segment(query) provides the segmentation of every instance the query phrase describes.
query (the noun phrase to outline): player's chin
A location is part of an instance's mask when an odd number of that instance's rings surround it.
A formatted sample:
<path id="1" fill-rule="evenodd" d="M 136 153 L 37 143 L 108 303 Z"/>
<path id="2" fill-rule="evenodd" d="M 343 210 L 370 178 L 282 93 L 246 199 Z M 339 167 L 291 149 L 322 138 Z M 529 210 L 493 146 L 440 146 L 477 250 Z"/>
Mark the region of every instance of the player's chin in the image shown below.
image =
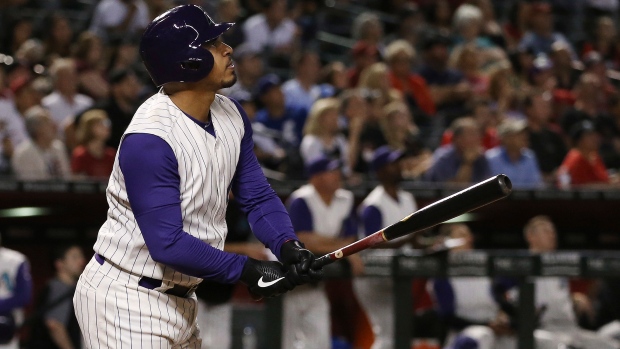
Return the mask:
<path id="1" fill-rule="evenodd" d="M 232 77 L 228 77 L 222 80 L 222 88 L 227 88 L 231 87 L 235 84 L 237 80 L 237 76 L 235 72 L 233 70 L 232 75 Z"/>

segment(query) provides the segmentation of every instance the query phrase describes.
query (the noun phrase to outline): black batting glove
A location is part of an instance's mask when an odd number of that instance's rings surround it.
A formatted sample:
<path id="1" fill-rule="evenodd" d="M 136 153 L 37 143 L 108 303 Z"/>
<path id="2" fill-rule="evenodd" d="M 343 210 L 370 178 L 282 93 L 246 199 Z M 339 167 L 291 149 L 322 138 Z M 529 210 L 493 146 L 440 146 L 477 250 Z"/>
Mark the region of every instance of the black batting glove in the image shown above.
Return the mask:
<path id="1" fill-rule="evenodd" d="M 256 299 L 275 297 L 293 289 L 296 285 L 286 276 L 286 270 L 281 263 L 273 261 L 261 261 L 248 257 L 241 274 L 240 280 L 247 285 L 249 290 Z"/>
<path id="2" fill-rule="evenodd" d="M 302 243 L 296 240 L 290 240 L 282 245 L 280 253 L 280 259 L 287 268 L 290 280 L 297 285 L 320 281 L 323 277 L 323 272 L 322 268 L 316 270 L 311 267 L 316 257 L 312 252 L 306 249 Z"/>

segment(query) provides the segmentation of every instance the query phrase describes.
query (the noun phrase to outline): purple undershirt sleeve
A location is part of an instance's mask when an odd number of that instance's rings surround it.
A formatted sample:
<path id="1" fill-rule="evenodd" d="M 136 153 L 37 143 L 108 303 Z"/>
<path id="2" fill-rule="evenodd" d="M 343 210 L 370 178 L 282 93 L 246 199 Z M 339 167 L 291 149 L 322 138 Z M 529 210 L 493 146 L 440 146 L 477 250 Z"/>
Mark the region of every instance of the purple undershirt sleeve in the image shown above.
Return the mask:
<path id="1" fill-rule="evenodd" d="M 234 196 L 247 216 L 254 235 L 273 252 L 276 257 L 280 258 L 280 249 L 283 243 L 290 240 L 297 240 L 290 218 L 281 200 L 270 186 L 265 177 L 254 153 L 254 147 L 251 124 L 245 112 L 237 101 L 232 100 L 237 107 L 244 121 L 245 131 L 241 144 L 241 149 L 238 163 L 231 187 Z"/>
<path id="2" fill-rule="evenodd" d="M 342 232 L 342 236 L 345 237 L 357 237 L 358 231 L 357 217 L 356 214 L 355 209 L 355 205 L 352 205 L 352 208 L 350 212 L 348 217 L 343 221 Z"/>
<path id="3" fill-rule="evenodd" d="M 289 202 L 291 203 L 288 206 L 290 217 L 295 233 L 304 232 L 313 232 L 314 230 L 312 218 L 312 215 L 307 205 L 307 204 L 303 198 L 296 198 Z"/>
<path id="4" fill-rule="evenodd" d="M 382 229 L 383 228 L 381 212 L 374 206 L 371 205 L 364 208 L 362 212 L 362 220 L 364 228 L 364 232 L 366 236 L 368 236 Z"/>
<path id="5" fill-rule="evenodd" d="M 0 314 L 10 314 L 15 309 L 25 307 L 30 301 L 32 293 L 32 279 L 30 274 L 30 270 L 28 262 L 24 262 L 19 267 L 16 275 L 15 286 L 12 295 L 9 297 L 0 299 Z"/>
<path id="6" fill-rule="evenodd" d="M 233 283 L 238 280 L 247 257 L 222 251 L 183 231 L 180 194 L 180 180 L 177 160 L 170 145 L 158 136 L 147 134 L 130 134 L 124 138 L 119 151 L 119 164 L 124 177 L 129 202 L 150 254 L 155 261 L 171 267 L 183 274 L 224 283 Z"/>

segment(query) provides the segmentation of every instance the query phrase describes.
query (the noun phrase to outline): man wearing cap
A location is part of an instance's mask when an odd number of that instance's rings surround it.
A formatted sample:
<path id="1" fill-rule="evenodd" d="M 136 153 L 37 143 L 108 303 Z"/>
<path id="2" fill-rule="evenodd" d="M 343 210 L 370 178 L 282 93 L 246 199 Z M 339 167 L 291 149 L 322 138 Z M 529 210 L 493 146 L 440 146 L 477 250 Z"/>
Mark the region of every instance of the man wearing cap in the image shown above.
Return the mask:
<path id="1" fill-rule="evenodd" d="M 528 147 L 527 123 L 525 120 L 508 118 L 503 121 L 498 128 L 501 145 L 492 149 L 488 150 L 485 154 L 492 174 L 506 174 L 511 180 L 514 187 L 534 187 L 541 186 L 543 183 L 539 167 L 538 166 L 535 154 Z"/>
<path id="2" fill-rule="evenodd" d="M 573 126 L 570 131 L 570 136 L 573 143 L 573 147 L 568 153 L 558 171 L 558 181 L 561 186 L 568 185 L 578 186 L 589 185 L 601 185 L 606 186 L 612 181 L 603 162 L 599 153 L 600 141 L 600 136 L 595 129 L 594 124 L 590 121 L 585 120 L 578 123 Z M 613 182 L 618 182 L 614 177 Z"/>
<path id="3" fill-rule="evenodd" d="M 362 222 L 364 237 L 380 230 L 384 227 L 394 223 L 417 210 L 417 206 L 412 194 L 401 189 L 399 185 L 402 180 L 400 162 L 404 155 L 402 151 L 392 149 L 388 146 L 381 146 L 373 154 L 371 166 L 380 184 L 365 198 L 359 209 Z M 357 297 L 370 320 L 375 338 L 372 349 L 393 349 L 394 323 L 392 280 L 388 278 L 372 278 L 355 278 L 354 287 Z M 389 243 L 383 244 L 383 248 L 404 248 L 411 238 L 401 238 Z M 377 253 L 378 249 L 363 251 L 370 255 Z"/>
<path id="4" fill-rule="evenodd" d="M 291 194 L 287 205 L 293 226 L 298 238 L 305 244 L 306 248 L 318 255 L 325 254 L 345 246 L 356 240 L 357 230 L 354 208 L 354 197 L 352 192 L 341 188 L 341 162 L 325 157 L 318 157 L 308 163 L 305 168 L 310 182 Z M 331 348 L 330 337 L 330 306 L 322 284 L 301 286 L 284 295 L 284 312 L 282 348 L 326 349 Z M 350 263 L 354 275 L 361 273 L 363 267 L 359 256 L 355 255 L 346 258 Z"/>
<path id="5" fill-rule="evenodd" d="M 255 121 L 263 125 L 269 129 L 275 131 L 276 135 L 279 140 L 287 145 L 296 147 L 300 144 L 302 136 L 302 131 L 305 123 L 306 115 L 306 111 L 296 107 L 287 105 L 281 87 L 281 82 L 278 76 L 274 74 L 269 74 L 260 78 L 256 87 L 256 99 L 263 107 L 257 111 Z"/>
<path id="6" fill-rule="evenodd" d="M 566 111 L 560 120 L 563 131 L 567 134 L 569 134 L 573 126 L 579 122 L 588 120 L 595 123 L 602 118 L 605 114 L 601 112 L 601 108 L 604 104 L 604 93 L 602 93 L 603 86 L 599 77 L 592 73 L 583 73 L 580 77 L 575 87 L 574 92 L 576 99 L 573 107 Z"/>

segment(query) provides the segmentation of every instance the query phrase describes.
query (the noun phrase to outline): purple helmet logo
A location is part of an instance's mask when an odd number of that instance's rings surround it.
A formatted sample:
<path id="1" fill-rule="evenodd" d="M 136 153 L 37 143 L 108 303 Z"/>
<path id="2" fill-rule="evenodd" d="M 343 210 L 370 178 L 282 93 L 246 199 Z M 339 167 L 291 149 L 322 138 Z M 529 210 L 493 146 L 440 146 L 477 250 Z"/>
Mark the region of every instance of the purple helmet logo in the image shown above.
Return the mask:
<path id="1" fill-rule="evenodd" d="M 215 23 L 202 8 L 194 5 L 184 5 L 173 8 L 154 19 L 147 27 L 141 39 L 140 46 L 140 55 L 152 79 L 157 86 L 170 82 L 196 82 L 208 76 L 214 65 L 214 59 L 211 53 L 201 45 L 217 38 L 234 25 L 234 23 Z"/>

